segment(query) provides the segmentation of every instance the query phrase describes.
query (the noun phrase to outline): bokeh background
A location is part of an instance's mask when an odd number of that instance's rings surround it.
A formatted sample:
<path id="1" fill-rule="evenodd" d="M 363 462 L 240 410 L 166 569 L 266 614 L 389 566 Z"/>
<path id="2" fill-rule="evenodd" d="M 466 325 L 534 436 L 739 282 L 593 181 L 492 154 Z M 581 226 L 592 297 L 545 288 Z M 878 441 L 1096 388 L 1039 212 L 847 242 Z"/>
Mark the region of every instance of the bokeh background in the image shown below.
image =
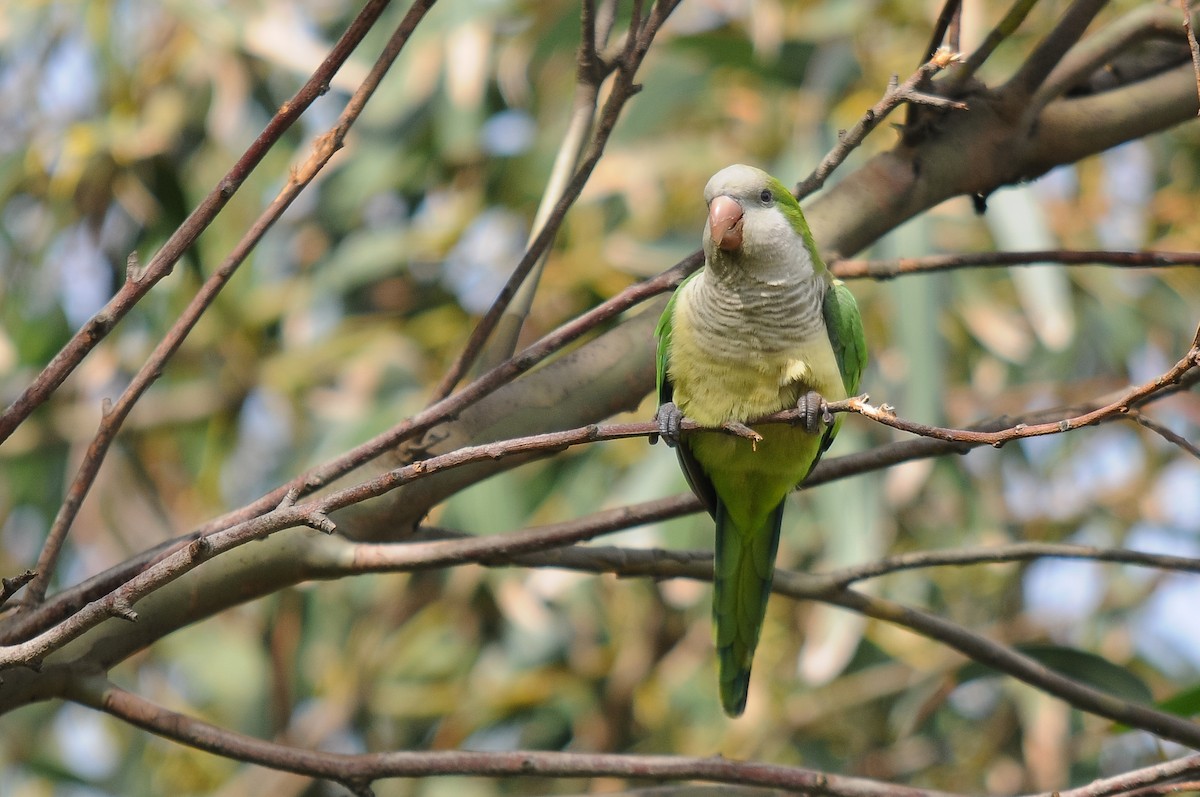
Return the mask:
<path id="1" fill-rule="evenodd" d="M 158 702 L 248 734 L 332 750 L 543 748 L 751 757 L 952 790 L 1002 792 L 1057 787 L 1156 760 L 1171 750 L 964 661 L 934 642 L 827 607 L 772 600 L 746 719 L 728 722 L 717 705 L 707 585 L 468 566 L 436 574 L 369 576 L 292 588 L 177 632 L 114 670 L 117 682 Z M 71 584 L 245 502 L 419 409 L 520 256 L 570 112 L 580 14 L 575 3 L 442 0 L 432 11 L 331 164 L 267 236 L 130 418 L 75 526 L 58 583 Z M 344 0 L 16 2 L 0 7 L 0 394 L 6 405 L 122 281 L 131 251 L 146 261 L 312 71 L 358 8 Z M 894 72 L 904 78 L 921 62 L 937 3 L 687 0 L 672 17 L 641 69 L 643 85 L 555 245 L 522 338 L 530 340 L 695 250 L 703 223 L 702 186 L 729 162 L 751 162 L 795 183 L 880 95 Z M 1200 281 L 1194 268 L 1142 271 L 1049 265 L 1023 269 L 974 269 L 851 285 L 865 314 L 872 361 L 863 388 L 915 421 L 951 425 L 1093 398 L 1158 375 L 1186 351 L 1200 316 Z M 821 571 L 898 552 L 1025 541 L 1065 541 L 1200 556 L 1200 462 L 1130 422 L 857 476 L 798 496 L 787 516 L 780 565 Z M 1200 579 L 1096 562 L 1044 561 L 896 573 L 870 585 L 876 593 L 923 606 L 1001 641 L 1051 646 L 1080 676 L 1190 714 L 1200 701 Z M 404 8 L 399 3 L 176 268 L 0 451 L 0 574 L 29 568 L 99 418 L 100 400 L 121 390 L 194 292 L 338 114 Z M 1200 128 L 1190 124 L 993 195 L 981 217 L 966 197 L 950 201 L 893 232 L 868 254 L 878 256 L 1041 248 L 1197 249 Z M 163 741 L 80 707 L 55 701 L 0 716 L 0 794 L 29 796 L 342 794 L 336 787 L 251 768 Z M 432 523 L 474 533 L 498 533 L 686 490 L 671 452 L 637 440 L 589 446 L 488 479 L 435 509 Z M 619 782 L 448 779 L 376 783 L 377 795 L 528 794 L 614 789 Z M 605 544 L 709 548 L 709 521 L 694 516 L 605 538 Z M 1004 79 L 1062 10 L 1043 2 L 982 71 L 986 82 Z M 1200 405 L 1187 395 L 1154 406 L 1153 418 L 1194 439 Z M 851 416 L 833 453 L 859 451 L 900 436 Z M 966 2 L 962 43 L 976 44 L 1003 12 L 997 3 Z M 842 172 L 896 141 L 886 126 L 872 136 Z M 653 416 L 650 396 L 630 419 Z"/>

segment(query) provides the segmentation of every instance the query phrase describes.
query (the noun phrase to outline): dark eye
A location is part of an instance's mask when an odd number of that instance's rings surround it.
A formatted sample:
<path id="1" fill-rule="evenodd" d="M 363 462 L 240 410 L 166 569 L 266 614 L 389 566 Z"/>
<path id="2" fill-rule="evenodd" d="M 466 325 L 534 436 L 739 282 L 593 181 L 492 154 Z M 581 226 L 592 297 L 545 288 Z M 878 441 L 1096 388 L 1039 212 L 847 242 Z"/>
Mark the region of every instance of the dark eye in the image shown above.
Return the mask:
<path id="1" fill-rule="evenodd" d="M 764 205 L 770 205 L 774 201 L 774 197 L 772 191 L 768 189 L 763 189 L 759 194 L 760 202 Z"/>

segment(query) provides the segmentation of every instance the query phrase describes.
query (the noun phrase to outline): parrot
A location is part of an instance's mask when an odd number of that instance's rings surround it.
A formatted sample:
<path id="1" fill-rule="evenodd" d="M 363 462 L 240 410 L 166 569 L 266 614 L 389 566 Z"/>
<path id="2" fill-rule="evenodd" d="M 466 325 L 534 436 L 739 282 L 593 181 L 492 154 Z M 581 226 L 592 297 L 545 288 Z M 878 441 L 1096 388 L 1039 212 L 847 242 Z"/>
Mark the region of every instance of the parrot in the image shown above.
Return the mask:
<path id="1" fill-rule="evenodd" d="M 656 327 L 658 408 L 655 418 L 659 436 L 676 450 L 686 481 L 716 522 L 712 611 L 722 707 L 730 717 L 741 716 L 746 706 L 751 667 L 770 593 L 786 495 L 807 477 L 840 428 L 827 404 L 855 394 L 866 363 L 864 331 L 857 303 L 845 284 L 833 278 L 820 255 L 799 203 L 780 181 L 758 168 L 737 163 L 715 173 L 703 191 L 708 212 L 703 235 L 704 265 L 676 288 Z M 746 426 L 754 420 L 778 411 L 799 408 L 799 422 Z M 720 431 L 721 427 L 757 433 L 757 440 Z M 680 430 L 684 417 L 696 422 L 702 429 Z"/>

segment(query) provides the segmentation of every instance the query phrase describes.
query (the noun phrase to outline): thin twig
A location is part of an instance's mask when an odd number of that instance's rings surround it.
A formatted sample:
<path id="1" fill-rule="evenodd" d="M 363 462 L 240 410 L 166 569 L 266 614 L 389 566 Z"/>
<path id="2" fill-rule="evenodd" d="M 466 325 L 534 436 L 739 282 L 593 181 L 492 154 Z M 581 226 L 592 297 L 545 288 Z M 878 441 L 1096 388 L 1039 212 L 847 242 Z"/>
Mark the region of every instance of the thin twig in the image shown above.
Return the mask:
<path id="1" fill-rule="evenodd" d="M 575 92 L 570 119 L 556 156 L 526 244 L 526 255 L 534 247 L 548 222 L 561 225 L 563 218 L 556 213 L 565 191 L 580 165 L 595 118 L 601 85 L 616 66 L 599 58 L 594 0 L 584 0 L 581 9 L 581 34 L 577 60 Z M 430 403 L 444 399 L 478 359 L 481 370 L 493 368 L 513 353 L 523 318 L 527 314 L 538 281 L 553 242 L 552 236 L 534 257 L 532 266 L 508 306 L 499 315 L 485 314 L 440 382 L 434 387 Z M 625 94 L 620 101 L 626 102 L 632 94 Z"/>
<path id="2" fill-rule="evenodd" d="M 949 96 L 955 96 L 965 83 L 972 77 L 1004 40 L 1015 33 L 1038 0 L 1016 0 L 999 24 L 991 30 L 984 40 L 946 79 Z"/>
<path id="3" fill-rule="evenodd" d="M 1109 0 L 1075 0 L 1055 26 L 1041 41 L 1001 91 L 1014 92 L 1022 96 L 1030 96 L 1035 92 L 1068 51 L 1075 46 L 1094 18 L 1107 4 Z"/>
<path id="4" fill-rule="evenodd" d="M 976 548 L 963 548 L 941 551 L 922 551 L 903 554 L 828 572 L 822 575 L 843 588 L 857 582 L 907 570 L 951 566 L 967 566 L 1028 561 L 1041 558 L 1083 559 L 1157 568 L 1176 571 L 1200 573 L 1200 558 L 1163 555 L 1132 550 L 1056 543 L 1016 543 L 1008 545 Z"/>
<path id="5" fill-rule="evenodd" d="M 1200 459 L 1200 448 L 1172 430 L 1147 417 L 1141 411 L 1133 410 L 1127 414 L 1130 418 L 1140 425 L 1152 431 L 1194 457 Z"/>
<path id="6" fill-rule="evenodd" d="M 1169 7 L 1151 4 L 1139 6 L 1078 43 L 1067 52 L 1035 92 L 1023 111 L 1028 114 L 1035 113 L 1111 63 L 1118 55 L 1151 38 L 1164 38 L 1177 39 L 1180 35 L 1178 17 Z"/>
<path id="7" fill-rule="evenodd" d="M 331 780 L 360 791 L 377 779 L 464 775 L 499 777 L 601 777 L 649 780 L 695 780 L 786 789 L 831 797 L 952 797 L 948 793 L 794 767 L 739 761 L 717 756 L 703 758 L 668 755 L 649 755 L 522 750 L 498 752 L 432 750 L 350 754 L 308 750 L 246 736 L 162 707 L 97 677 L 74 684 L 69 698 L 158 735 L 223 757 L 317 778 Z"/>
<path id="8" fill-rule="evenodd" d="M 420 536 L 403 543 L 348 543 L 348 549 L 342 546 L 343 538 L 333 538 L 332 547 L 342 549 L 339 555 L 325 559 L 331 566 L 327 574 L 318 569 L 311 575 L 345 576 L 351 573 L 394 572 L 434 569 L 468 563 L 502 565 L 516 562 L 523 556 L 588 541 L 600 536 L 647 524 L 660 522 L 689 514 L 701 509 L 698 500 L 689 493 L 593 513 L 583 518 L 523 529 L 509 533 L 478 536 L 422 528 Z M 423 541 L 421 537 L 440 536 L 446 538 Z"/>
<path id="9" fill-rule="evenodd" d="M 1161 795 L 1174 794 L 1182 792 L 1188 792 L 1193 794 L 1200 793 L 1200 780 L 1189 780 L 1171 783 L 1162 783 L 1131 790 L 1125 793 L 1123 797 L 1157 797 Z"/>
<path id="10" fill-rule="evenodd" d="M 1189 0 L 1178 0 L 1183 16 L 1183 26 L 1189 45 L 1193 67 L 1196 75 L 1198 101 L 1200 99 L 1200 44 L 1197 40 L 1191 21 L 1191 11 L 1189 5 Z"/>
<path id="11" fill-rule="evenodd" d="M 922 63 L 929 61 L 943 45 L 948 45 L 952 50 L 957 51 L 957 45 L 946 42 L 947 34 L 951 27 L 953 21 L 961 15 L 961 0 L 944 0 L 933 28 L 929 42 L 922 56 Z"/>
<path id="12" fill-rule="evenodd" d="M 448 395 L 478 355 L 524 282 L 550 246 L 567 213 L 582 191 L 603 154 L 609 138 L 627 101 L 641 89 L 635 81 L 636 74 L 656 33 L 677 2 L 660 2 L 642 27 L 640 35 L 634 35 L 637 30 L 639 4 L 635 2 L 626 45 L 616 66 L 616 75 L 608 98 L 604 104 L 589 146 L 538 232 L 489 309 L 479 321 L 461 352 L 434 391 L 435 403 Z"/>
<path id="13" fill-rule="evenodd" d="M 967 109 L 966 104 L 953 100 L 924 93 L 917 91 L 931 76 L 957 61 L 958 56 L 947 49 L 936 53 L 904 82 L 897 85 L 895 78 L 882 98 L 849 130 L 840 133 L 838 143 L 823 159 L 813 172 L 796 186 L 793 192 L 797 198 L 802 199 L 821 188 L 830 175 L 883 119 L 897 107 L 906 102 L 924 104 L 942 108 Z"/>
<path id="14" fill-rule="evenodd" d="M 12 596 L 35 577 L 35 572 L 31 570 L 27 570 L 22 573 L 11 578 L 6 577 L 0 580 L 0 607 L 4 606 Z"/>
<path id="15" fill-rule="evenodd" d="M 1122 773 L 1118 775 L 1097 780 L 1088 785 L 1072 789 L 1059 790 L 1028 796 L 1031 797 L 1115 797 L 1119 795 L 1126 797 L 1134 790 L 1184 778 L 1194 778 L 1200 775 L 1200 755 L 1191 755 Z"/>
<path id="16" fill-rule="evenodd" d="M 922 64 L 934 59 L 943 48 L 955 53 L 959 52 L 959 42 L 961 23 L 962 5 L 961 0 L 945 0 L 937 18 L 928 44 L 922 55 Z M 904 127 L 912 126 L 918 109 L 918 105 L 909 105 L 907 112 Z M 928 75 L 918 88 L 924 88 L 929 80 Z"/>
<path id="17" fill-rule="evenodd" d="M 287 183 L 212 275 L 208 278 L 115 403 L 105 407 L 99 428 L 89 447 L 57 513 L 37 561 L 37 574 L 22 597 L 24 606 L 35 605 L 43 600 L 68 531 L 95 479 L 107 452 L 123 422 L 140 398 L 162 373 L 166 363 L 182 344 L 200 318 L 269 229 L 341 147 L 346 135 L 418 24 L 436 0 L 416 0 L 398 26 L 368 75 L 352 97 L 334 127 L 315 141 L 312 154 L 303 165 L 291 172 Z"/>
<path id="18" fill-rule="evenodd" d="M 28 415 L 48 398 L 88 354 L 116 325 L 151 288 L 171 272 L 176 263 L 218 214 L 274 145 L 307 108 L 326 91 L 333 76 L 372 27 L 391 0 L 370 0 L 331 50 L 328 56 L 290 100 L 283 104 L 242 156 L 161 247 L 144 269 L 138 269 L 132 265 L 121 288 L 68 342 L 25 390 L 0 416 L 0 443 L 7 439 Z"/>
<path id="19" fill-rule="evenodd" d="M 1135 269 L 1181 266 L 1200 266 L 1200 252 L 1130 251 L 1095 250 L 1044 250 L 1019 252 L 1003 251 L 933 255 L 917 257 L 872 260 L 864 259 L 830 259 L 829 268 L 840 279 L 870 278 L 883 280 L 901 275 L 938 272 L 969 267 L 999 267 L 1032 265 L 1048 262 L 1072 265 L 1114 266 Z"/>
<path id="20" fill-rule="evenodd" d="M 273 508 L 291 491 L 305 495 L 388 451 L 456 415 L 496 389 L 526 372 L 555 352 L 648 298 L 671 290 L 702 264 L 703 254 L 697 252 L 653 278 L 635 285 L 566 323 L 495 368 L 477 378 L 457 392 L 335 458 L 303 473 L 251 503 L 198 527 L 193 533 L 204 535 L 261 514 Z"/>
<path id="21" fill-rule="evenodd" d="M 1013 440 L 1062 433 L 1126 414 L 1138 404 L 1168 386 L 1176 384 L 1188 373 L 1200 365 L 1200 329 L 1189 352 L 1164 374 L 1126 392 L 1109 404 L 1078 415 L 1051 422 L 1036 424 L 1019 424 L 1011 428 L 993 432 L 949 429 L 916 423 L 896 417 L 894 410 L 886 405 L 875 407 L 867 403 L 864 397 L 848 399 L 845 403 L 849 409 L 893 428 L 926 437 L 931 437 L 949 442 L 992 445 L 997 448 Z M 843 411 L 843 402 L 830 406 L 831 411 Z"/>

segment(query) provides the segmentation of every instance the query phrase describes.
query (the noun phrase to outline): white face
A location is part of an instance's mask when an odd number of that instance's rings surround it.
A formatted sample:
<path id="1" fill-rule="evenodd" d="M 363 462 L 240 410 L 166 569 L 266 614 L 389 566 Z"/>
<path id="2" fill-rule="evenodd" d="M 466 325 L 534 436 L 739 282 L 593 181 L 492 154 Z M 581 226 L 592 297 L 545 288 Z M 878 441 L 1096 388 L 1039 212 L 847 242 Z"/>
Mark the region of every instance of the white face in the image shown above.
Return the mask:
<path id="1" fill-rule="evenodd" d="M 801 236 L 778 205 L 775 193 L 778 184 L 764 172 L 753 167 L 737 164 L 721 170 L 710 179 L 705 189 L 705 197 L 709 210 L 703 241 L 707 262 L 720 275 L 775 283 L 781 281 L 809 278 L 814 275 L 811 258 Z"/>

